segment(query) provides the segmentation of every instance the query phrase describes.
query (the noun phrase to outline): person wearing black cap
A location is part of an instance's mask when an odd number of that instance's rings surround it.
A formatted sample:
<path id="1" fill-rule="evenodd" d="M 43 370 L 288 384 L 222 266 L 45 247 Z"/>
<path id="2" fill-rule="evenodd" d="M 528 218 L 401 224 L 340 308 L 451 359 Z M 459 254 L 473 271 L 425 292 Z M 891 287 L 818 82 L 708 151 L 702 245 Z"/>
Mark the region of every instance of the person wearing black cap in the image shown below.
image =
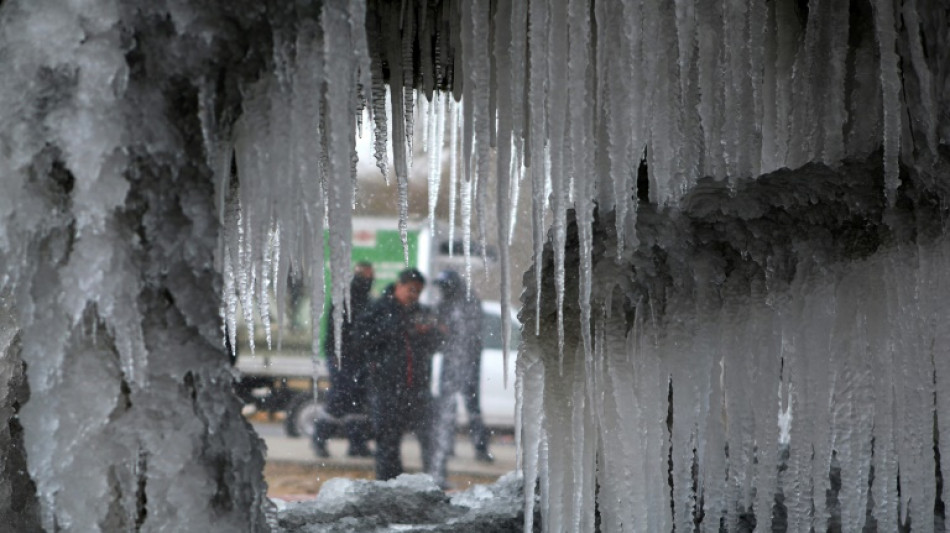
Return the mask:
<path id="1" fill-rule="evenodd" d="M 403 433 L 409 430 L 414 431 L 420 443 L 424 468 L 429 469 L 428 463 L 431 453 L 430 379 L 432 355 L 440 343 L 441 336 L 432 314 L 417 302 L 426 282 L 423 276 L 417 269 L 411 268 L 401 272 L 396 283 L 391 285 L 360 319 L 360 345 L 369 364 L 371 412 L 376 442 L 376 478 L 382 480 L 390 479 L 402 473 L 400 446 Z"/>
<path id="2" fill-rule="evenodd" d="M 440 273 L 434 283 L 440 288 L 441 300 L 437 307 L 438 322 L 446 328 L 441 349 L 443 356 L 440 379 L 440 394 L 437 402 L 432 467 L 431 473 L 437 482 L 446 486 L 446 462 L 454 443 L 456 416 L 456 395 L 461 393 L 469 420 L 469 431 L 475 450 L 477 461 L 492 462 L 494 458 L 488 451 L 489 434 L 481 418 L 479 391 L 481 357 L 482 351 L 482 313 L 480 299 L 471 291 L 467 291 L 464 282 L 456 271 L 447 270 Z"/>

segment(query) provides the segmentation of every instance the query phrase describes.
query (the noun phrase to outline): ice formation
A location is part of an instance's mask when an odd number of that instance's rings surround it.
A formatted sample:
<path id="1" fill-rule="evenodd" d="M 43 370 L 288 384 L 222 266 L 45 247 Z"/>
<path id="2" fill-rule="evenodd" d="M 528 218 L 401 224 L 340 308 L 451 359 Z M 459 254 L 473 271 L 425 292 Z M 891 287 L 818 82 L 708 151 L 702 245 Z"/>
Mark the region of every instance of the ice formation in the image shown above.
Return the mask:
<path id="1" fill-rule="evenodd" d="M 527 339 L 519 367 L 525 478 L 540 482 L 545 528 L 581 531 L 593 528 L 595 494 L 611 530 L 718 529 L 721 520 L 730 531 L 752 521 L 767 531 L 779 511 L 793 529 L 839 521 L 850 530 L 872 521 L 885 530 L 907 521 L 926 530 L 936 502 L 935 458 L 904 435 L 941 442 L 929 428 L 939 387 L 916 390 L 939 377 L 941 351 L 935 326 L 945 310 L 938 301 L 918 302 L 924 287 L 940 283 L 939 268 L 919 266 L 919 256 L 942 257 L 942 244 L 917 233 L 942 233 L 942 208 L 928 213 L 938 219 L 909 231 L 896 214 L 930 201 L 945 204 L 938 182 L 947 167 L 939 148 L 946 143 L 946 14 L 929 2 L 732 2 L 717 3 L 569 0 L 493 7 L 486 2 L 400 3 L 397 24 L 375 25 L 388 16 L 395 22 L 397 4 L 370 4 L 370 62 L 388 64 L 392 117 L 376 112 L 377 132 L 393 125 L 395 172 L 404 217 L 413 98 L 405 95 L 416 90 L 432 102 L 425 137 L 430 155 L 449 138 L 452 197 L 459 188 L 465 256 L 485 219 L 484 190 L 495 179 L 498 243 L 507 243 L 522 175 L 530 182 L 536 260 L 525 323 L 537 331 Z M 741 249 L 736 259 L 708 246 L 706 232 L 681 228 L 684 220 L 717 225 L 723 241 Z M 825 218 L 802 208 L 799 220 L 785 214 L 805 200 L 837 213 Z M 449 103 L 450 121 L 440 120 L 441 88 L 459 98 L 458 115 Z M 913 367 L 918 374 L 892 383 L 875 382 L 895 370 Z M 881 298 L 848 300 L 862 286 L 882 286 Z M 771 232 L 769 220 L 818 233 Z M 836 230 L 873 244 L 817 237 Z M 502 254 L 503 301 L 507 301 L 507 256 Z M 572 260 L 567 257 L 569 214 L 573 221 Z M 760 270 L 734 274 L 736 260 Z M 549 259 L 540 254 L 550 225 Z M 709 194 L 735 199 L 708 204 Z M 264 143 L 259 127 L 250 146 Z M 913 347 L 897 339 L 918 336 Z M 863 233 L 840 221 L 866 226 Z"/>
<path id="2" fill-rule="evenodd" d="M 218 311 L 221 279 L 214 266 L 218 227 L 213 180 L 204 148 L 206 139 L 223 148 L 224 141 L 203 125 L 201 104 L 226 108 L 235 95 L 215 89 L 215 82 L 231 88 L 247 73 L 236 67 L 242 60 L 239 50 L 218 48 L 246 31 L 260 31 L 260 21 L 227 19 L 214 5 L 198 10 L 176 2 L 154 2 L 136 6 L 114 1 L 50 2 L 4 2 L 0 8 L 0 58 L 5 74 L 0 82 L 0 180 L 0 308 L 15 308 L 16 349 L 2 344 L 3 427 L 11 428 L 12 440 L 3 439 L 3 490 L 10 488 L 14 502 L 22 516 L 3 515 L 3 524 L 21 531 L 102 531 L 188 528 L 207 531 L 264 528 L 263 446 L 243 418 L 231 387 L 233 377 L 222 347 Z M 4 310 L 0 338 L 6 340 L 11 326 Z"/>
<path id="3" fill-rule="evenodd" d="M 354 178 L 354 132 L 369 110 L 379 169 L 394 175 L 405 231 L 414 124 L 431 125 L 423 140 L 431 154 L 448 144 L 452 195 L 460 191 L 466 256 L 473 237 L 484 241 L 487 216 L 497 217 L 497 243 L 508 243 L 514 224 L 531 224 L 536 258 L 525 298 L 528 333 L 518 364 L 521 461 L 528 487 L 540 486 L 540 515 L 547 531 L 607 530 L 736 529 L 753 522 L 763 530 L 780 514 L 793 530 L 839 521 L 849 531 L 871 522 L 884 531 L 909 521 L 917 531 L 934 528 L 948 449 L 943 287 L 950 64 L 948 13 L 938 0 L 774 1 L 545 0 L 536 2 L 442 1 L 154 2 L 9 0 L 0 4 L 1 117 L 5 126 L 0 134 L 0 285 L 11 289 L 31 399 L 16 411 L 42 528 L 88 530 L 188 523 L 196 529 L 264 528 L 260 446 L 238 415 L 220 337 L 234 335 L 238 308 L 270 324 L 268 300 L 284 298 L 280 282 L 291 268 L 311 273 L 315 317 L 322 313 L 324 262 L 329 261 L 336 329 L 346 315 Z M 519 197 L 530 195 L 531 220 L 514 221 Z M 428 119 L 414 121 L 418 98 L 431 102 Z M 509 268 L 502 252 L 502 301 L 507 302 Z M 531 528 L 534 500 L 527 491 L 525 516 Z M 488 211 L 488 188 L 495 187 L 498 204 Z"/>
<path id="4" fill-rule="evenodd" d="M 523 521 L 521 501 L 523 497 L 522 478 L 514 472 L 510 472 L 491 485 L 476 485 L 467 490 L 449 494 L 442 492 L 429 476 L 420 474 L 404 474 L 390 481 L 351 480 L 342 478 L 328 480 L 314 501 L 279 503 L 275 532 L 319 531 L 327 533 L 361 531 L 387 532 L 392 531 L 417 532 L 486 532 L 517 531 Z"/>

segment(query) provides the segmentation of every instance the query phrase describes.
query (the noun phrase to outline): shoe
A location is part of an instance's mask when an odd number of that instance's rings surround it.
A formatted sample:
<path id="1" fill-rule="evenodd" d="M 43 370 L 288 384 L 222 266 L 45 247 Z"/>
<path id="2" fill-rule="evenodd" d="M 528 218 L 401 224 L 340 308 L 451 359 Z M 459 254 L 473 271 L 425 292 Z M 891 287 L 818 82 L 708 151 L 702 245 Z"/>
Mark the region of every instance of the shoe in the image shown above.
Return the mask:
<path id="1" fill-rule="evenodd" d="M 314 443 L 313 448 L 316 455 L 321 458 L 329 458 L 330 456 L 329 452 L 324 441 L 319 443 Z"/>
<path id="2" fill-rule="evenodd" d="M 485 450 L 481 450 L 476 452 L 475 459 L 480 462 L 489 463 L 493 463 L 495 459 L 493 455 L 489 452 Z"/>

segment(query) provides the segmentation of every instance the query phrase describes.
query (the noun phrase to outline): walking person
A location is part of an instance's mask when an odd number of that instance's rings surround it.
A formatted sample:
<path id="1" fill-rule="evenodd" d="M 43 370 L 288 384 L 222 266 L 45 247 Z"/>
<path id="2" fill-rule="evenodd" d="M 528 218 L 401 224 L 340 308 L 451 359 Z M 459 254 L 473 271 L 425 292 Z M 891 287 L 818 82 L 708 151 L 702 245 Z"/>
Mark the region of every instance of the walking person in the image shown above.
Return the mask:
<path id="1" fill-rule="evenodd" d="M 430 388 L 431 356 L 437 348 L 441 337 L 433 314 L 417 302 L 426 282 L 423 276 L 417 269 L 411 268 L 401 272 L 396 283 L 390 286 L 361 319 L 360 344 L 369 362 L 371 411 L 376 443 L 376 477 L 380 480 L 392 479 L 403 472 L 400 450 L 403 433 L 412 429 L 419 441 L 425 470 L 429 470 L 428 465 L 431 453 Z"/>
<path id="2" fill-rule="evenodd" d="M 317 456 L 325 458 L 330 456 L 326 443 L 336 427 L 342 422 L 349 444 L 347 455 L 353 457 L 367 457 L 372 455 L 367 443 L 370 437 L 370 423 L 367 411 L 367 367 L 362 352 L 357 346 L 359 318 L 370 306 L 370 292 L 374 278 L 373 266 L 370 262 L 360 261 L 356 265 L 350 287 L 350 307 L 348 315 L 343 323 L 340 360 L 338 365 L 335 349 L 332 305 L 326 314 L 326 334 L 324 347 L 330 378 L 330 387 L 326 396 L 325 412 L 330 418 L 324 416 L 316 420 L 313 436 L 313 447 Z"/>
<path id="3" fill-rule="evenodd" d="M 430 472 L 437 483 L 446 488 L 446 465 L 453 448 L 456 429 L 457 394 L 461 394 L 468 415 L 470 436 L 475 449 L 476 459 L 483 462 L 491 462 L 495 459 L 488 450 L 489 433 L 482 420 L 479 395 L 482 342 L 482 316 L 481 301 L 473 292 L 468 293 L 463 281 L 456 271 L 447 270 L 440 273 L 435 282 L 441 292 L 441 300 L 437 306 L 437 317 L 445 332 L 442 340 L 441 351 L 443 355 L 435 420 L 433 458 Z"/>

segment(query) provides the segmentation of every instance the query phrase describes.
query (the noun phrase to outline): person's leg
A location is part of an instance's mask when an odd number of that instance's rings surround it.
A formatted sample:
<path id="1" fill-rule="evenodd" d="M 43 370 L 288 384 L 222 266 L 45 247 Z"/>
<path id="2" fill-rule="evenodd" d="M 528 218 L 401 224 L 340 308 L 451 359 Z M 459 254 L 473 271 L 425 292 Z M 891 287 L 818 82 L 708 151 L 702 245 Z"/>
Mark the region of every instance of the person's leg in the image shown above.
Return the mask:
<path id="1" fill-rule="evenodd" d="M 315 453 L 318 457 L 325 458 L 330 457 L 326 443 L 331 434 L 333 429 L 332 425 L 332 421 L 327 418 L 322 416 L 315 421 L 314 430 L 312 437 L 312 445 Z"/>
<path id="2" fill-rule="evenodd" d="M 391 479 L 399 475 L 403 472 L 400 454 L 400 447 L 402 434 L 402 430 L 398 425 L 386 423 L 387 424 L 377 424 L 376 431 L 376 445 L 375 464 L 376 478 L 379 480 L 386 480 Z"/>
<path id="3" fill-rule="evenodd" d="M 432 457 L 429 472 L 440 486 L 445 487 L 447 478 L 447 463 L 450 451 L 454 444 L 456 405 L 455 392 L 444 387 L 441 389 L 442 395 L 434 401 L 434 408 L 432 430 Z"/>
<path id="4" fill-rule="evenodd" d="M 475 451 L 476 459 L 481 461 L 490 462 L 495 460 L 488 450 L 490 434 L 481 417 L 479 388 L 480 374 L 477 363 L 471 369 L 463 391 L 464 404 L 469 416 L 469 432 Z"/>
<path id="5" fill-rule="evenodd" d="M 348 414 L 344 419 L 344 424 L 349 442 L 348 456 L 367 457 L 372 455 L 367 444 L 369 437 L 369 420 L 367 415 L 359 413 Z"/>
<path id="6" fill-rule="evenodd" d="M 348 397 L 347 414 L 344 420 L 344 426 L 349 442 L 348 456 L 368 457 L 372 455 L 367 444 L 372 432 L 369 417 L 367 413 L 367 391 L 359 373 L 353 373 L 348 384 Z"/>
<path id="7" fill-rule="evenodd" d="M 428 400 L 429 394 L 427 389 L 424 394 L 420 393 L 414 394 L 413 399 L 409 406 L 409 411 L 407 419 L 407 426 L 415 435 L 419 443 L 423 472 L 431 473 L 433 466 L 432 459 L 433 447 L 433 430 L 434 426 L 432 422 L 435 415 L 433 409 L 433 403 Z"/>

